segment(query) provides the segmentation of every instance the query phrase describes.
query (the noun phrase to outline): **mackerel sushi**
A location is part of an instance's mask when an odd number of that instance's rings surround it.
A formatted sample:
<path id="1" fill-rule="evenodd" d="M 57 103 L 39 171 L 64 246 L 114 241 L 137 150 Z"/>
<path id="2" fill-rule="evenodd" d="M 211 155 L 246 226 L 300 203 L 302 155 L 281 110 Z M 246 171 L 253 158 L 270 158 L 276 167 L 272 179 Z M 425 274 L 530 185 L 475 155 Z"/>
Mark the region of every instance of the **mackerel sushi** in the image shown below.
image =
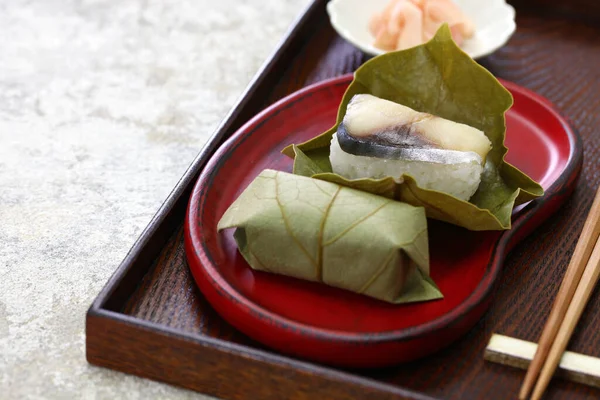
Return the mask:
<path id="1" fill-rule="evenodd" d="M 347 112 L 332 139 L 330 150 L 330 160 L 333 172 L 349 179 L 394 177 L 399 182 L 404 174 L 414 178 L 420 187 L 447 193 L 462 200 L 468 200 L 476 192 L 480 182 L 487 155 L 491 149 L 491 142 L 483 132 L 470 126 L 445 119 L 430 114 L 418 112 L 408 107 L 367 94 L 359 94 L 352 98 L 347 108 Z"/>

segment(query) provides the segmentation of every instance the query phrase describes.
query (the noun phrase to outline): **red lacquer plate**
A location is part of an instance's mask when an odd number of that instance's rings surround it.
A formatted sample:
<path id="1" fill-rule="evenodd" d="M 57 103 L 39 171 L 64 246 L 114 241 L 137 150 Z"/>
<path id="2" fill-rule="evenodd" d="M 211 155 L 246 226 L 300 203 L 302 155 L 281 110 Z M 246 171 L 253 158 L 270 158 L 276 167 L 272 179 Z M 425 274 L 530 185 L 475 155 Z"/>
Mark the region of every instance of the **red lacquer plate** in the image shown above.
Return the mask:
<path id="1" fill-rule="evenodd" d="M 488 308 L 503 260 L 512 247 L 558 208 L 572 192 L 582 164 L 582 145 L 579 137 L 547 100 L 510 82 L 502 82 L 514 97 L 514 105 L 507 114 L 507 160 L 541 183 L 546 191 L 545 196 L 515 210 L 511 231 L 472 232 L 437 221 L 429 221 L 431 265 L 431 275 L 445 296 L 442 300 L 403 305 L 392 305 L 359 295 L 318 284 L 252 270 L 238 252 L 232 230 L 217 233 L 216 226 L 223 213 L 252 180 L 265 168 L 291 172 L 292 160 L 279 153 L 286 145 L 306 141 L 334 125 L 339 103 L 353 76 L 347 75 L 308 87 L 281 100 L 252 119 L 221 146 L 204 169 L 191 196 L 185 226 L 185 245 L 190 268 L 201 291 L 221 316 L 239 330 L 258 341 L 283 353 L 327 364 L 348 367 L 379 367 L 421 358 L 446 346 L 469 330 Z"/>

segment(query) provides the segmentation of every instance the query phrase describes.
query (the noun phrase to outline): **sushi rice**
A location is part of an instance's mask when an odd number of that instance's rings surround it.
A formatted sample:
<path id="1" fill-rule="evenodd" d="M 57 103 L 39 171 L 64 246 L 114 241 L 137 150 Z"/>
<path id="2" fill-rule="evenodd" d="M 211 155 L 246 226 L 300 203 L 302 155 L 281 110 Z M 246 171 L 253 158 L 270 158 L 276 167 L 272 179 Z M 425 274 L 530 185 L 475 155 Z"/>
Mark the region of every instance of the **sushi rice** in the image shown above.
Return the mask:
<path id="1" fill-rule="evenodd" d="M 461 200 L 469 200 L 477 190 L 480 183 L 483 169 L 480 157 L 474 152 L 464 152 L 466 156 L 461 160 L 450 163 L 441 163 L 433 161 L 422 161 L 379 158 L 349 154 L 343 151 L 338 142 L 337 133 L 335 133 L 331 142 L 330 151 L 330 160 L 333 172 L 348 179 L 372 178 L 377 179 L 391 176 L 400 182 L 402 175 L 406 174 L 414 178 L 419 187 L 447 193 Z"/>

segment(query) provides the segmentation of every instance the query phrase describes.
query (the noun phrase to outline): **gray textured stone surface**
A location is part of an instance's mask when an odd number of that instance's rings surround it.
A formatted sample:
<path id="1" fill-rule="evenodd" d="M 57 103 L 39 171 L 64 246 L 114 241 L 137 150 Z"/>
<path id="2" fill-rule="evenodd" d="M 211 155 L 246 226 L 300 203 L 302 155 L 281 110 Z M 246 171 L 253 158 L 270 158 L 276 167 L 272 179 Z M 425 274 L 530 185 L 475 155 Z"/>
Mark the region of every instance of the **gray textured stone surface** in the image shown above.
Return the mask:
<path id="1" fill-rule="evenodd" d="M 0 0 L 0 399 L 91 399 L 206 398 L 198 394 L 87 365 L 84 353 L 84 319 L 87 308 L 209 136 L 308 0 L 180 0 L 176 1 L 128 0 Z"/>

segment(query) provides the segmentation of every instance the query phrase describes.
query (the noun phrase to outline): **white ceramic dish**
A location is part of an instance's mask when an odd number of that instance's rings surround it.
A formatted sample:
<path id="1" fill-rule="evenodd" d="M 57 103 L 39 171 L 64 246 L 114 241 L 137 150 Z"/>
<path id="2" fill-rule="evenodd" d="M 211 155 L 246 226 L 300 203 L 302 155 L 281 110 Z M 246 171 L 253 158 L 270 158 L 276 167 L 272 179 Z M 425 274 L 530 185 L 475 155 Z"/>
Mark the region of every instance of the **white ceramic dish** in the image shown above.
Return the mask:
<path id="1" fill-rule="evenodd" d="M 464 13 L 472 20 L 476 27 L 475 35 L 462 43 L 461 48 L 474 59 L 489 55 L 504 45 L 509 39 L 516 29 L 514 8 L 502 0 L 454 0 Z M 377 48 L 372 45 L 374 38 L 369 31 L 368 26 L 369 20 L 374 13 L 383 9 L 389 0 L 331 0 L 327 5 L 327 10 L 332 25 L 339 35 L 366 53 L 374 56 L 382 54 L 386 51 Z"/>

